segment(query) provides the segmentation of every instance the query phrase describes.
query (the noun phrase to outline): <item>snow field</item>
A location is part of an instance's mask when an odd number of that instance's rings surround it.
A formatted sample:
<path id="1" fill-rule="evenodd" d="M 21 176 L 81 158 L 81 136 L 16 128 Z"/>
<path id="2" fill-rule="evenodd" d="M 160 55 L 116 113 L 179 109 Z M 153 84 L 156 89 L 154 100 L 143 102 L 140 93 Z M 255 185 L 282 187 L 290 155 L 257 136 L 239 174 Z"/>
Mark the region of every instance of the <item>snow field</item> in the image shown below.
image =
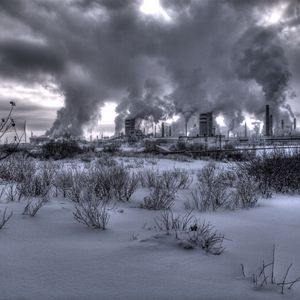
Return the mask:
<path id="1" fill-rule="evenodd" d="M 219 256 L 210 255 L 200 250 L 182 250 L 172 238 L 163 236 L 160 232 L 155 231 L 153 218 L 160 215 L 160 211 L 154 211 L 138 208 L 146 192 L 145 189 L 139 189 L 129 203 L 120 203 L 110 212 L 111 217 L 106 231 L 91 229 L 76 222 L 73 217 L 74 206 L 72 202 L 61 197 L 57 198 L 52 197 L 41 209 L 34 218 L 21 215 L 26 203 L 20 202 L 0 203 L 1 211 L 6 207 L 14 211 L 13 217 L 0 232 L 0 299 L 76 299 L 228 299 L 300 299 L 300 285 L 296 285 L 282 296 L 278 290 L 273 288 L 260 290 L 255 289 L 251 281 L 242 277 L 240 263 L 244 264 L 248 276 L 256 271 L 263 261 L 271 261 L 272 247 L 276 243 L 276 263 L 275 276 L 281 277 L 290 263 L 294 264 L 289 275 L 292 279 L 300 275 L 300 200 L 298 196 L 275 195 L 272 199 L 260 200 L 258 207 L 247 210 L 208 212 L 192 212 L 199 218 L 210 222 L 221 232 L 225 234 L 225 252 Z M 154 167 L 163 170 L 178 168 L 184 168 L 195 172 L 208 163 L 203 161 L 177 162 L 159 159 Z M 182 214 L 186 212 L 183 203 L 185 195 L 188 191 L 182 190 L 172 211 Z M 144 167 L 151 168 L 152 164 L 145 163 Z"/>

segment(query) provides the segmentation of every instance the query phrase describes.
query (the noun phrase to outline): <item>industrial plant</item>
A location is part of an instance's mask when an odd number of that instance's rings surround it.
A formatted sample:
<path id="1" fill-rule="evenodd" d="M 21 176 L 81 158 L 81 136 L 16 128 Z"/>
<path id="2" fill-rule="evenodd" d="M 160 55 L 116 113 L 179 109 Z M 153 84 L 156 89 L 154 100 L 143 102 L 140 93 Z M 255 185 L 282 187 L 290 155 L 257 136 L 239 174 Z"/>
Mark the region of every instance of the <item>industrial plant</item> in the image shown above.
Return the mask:
<path id="1" fill-rule="evenodd" d="M 297 127 L 297 120 L 295 116 L 292 120 L 277 117 L 275 118 L 272 105 L 266 104 L 264 114 L 264 122 L 260 121 L 253 122 L 250 127 L 245 120 L 240 124 L 235 120 L 232 121 L 230 126 L 220 126 L 217 121 L 217 115 L 214 111 L 207 112 L 195 113 L 188 123 L 185 119 L 180 122 L 160 121 L 152 122 L 152 126 L 145 125 L 145 119 L 132 117 L 124 119 L 123 130 L 119 133 L 109 137 L 109 136 L 98 135 L 94 140 L 91 135 L 89 140 L 82 139 L 65 134 L 61 136 L 55 136 L 47 135 L 30 137 L 30 145 L 33 147 L 38 147 L 53 140 L 74 139 L 78 141 L 83 147 L 92 146 L 96 149 L 108 149 L 113 145 L 117 145 L 119 149 L 123 145 L 128 145 L 132 148 L 137 148 L 143 151 L 161 153 L 167 154 L 172 153 L 185 152 L 189 148 L 195 153 L 203 151 L 227 151 L 241 149 L 260 149 L 268 147 L 287 147 L 300 145 L 300 133 Z"/>

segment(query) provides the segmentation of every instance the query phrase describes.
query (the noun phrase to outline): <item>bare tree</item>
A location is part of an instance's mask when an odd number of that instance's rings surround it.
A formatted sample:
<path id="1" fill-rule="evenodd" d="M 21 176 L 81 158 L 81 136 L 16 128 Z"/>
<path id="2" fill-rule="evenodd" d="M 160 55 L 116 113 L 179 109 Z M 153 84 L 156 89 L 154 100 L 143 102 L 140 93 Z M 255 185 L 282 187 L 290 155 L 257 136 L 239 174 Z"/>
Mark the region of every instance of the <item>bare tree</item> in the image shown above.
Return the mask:
<path id="1" fill-rule="evenodd" d="M 0 124 L 0 140 L 9 133 L 10 133 L 14 134 L 13 139 L 10 143 L 6 142 L 3 146 L 1 150 L 2 150 L 0 154 L 0 161 L 3 160 L 9 156 L 16 151 L 24 134 L 24 132 L 20 137 L 17 132 L 15 120 L 13 118 L 13 111 L 16 105 L 14 101 L 10 101 L 10 108 L 9 112 L 6 117 L 2 118 Z"/>

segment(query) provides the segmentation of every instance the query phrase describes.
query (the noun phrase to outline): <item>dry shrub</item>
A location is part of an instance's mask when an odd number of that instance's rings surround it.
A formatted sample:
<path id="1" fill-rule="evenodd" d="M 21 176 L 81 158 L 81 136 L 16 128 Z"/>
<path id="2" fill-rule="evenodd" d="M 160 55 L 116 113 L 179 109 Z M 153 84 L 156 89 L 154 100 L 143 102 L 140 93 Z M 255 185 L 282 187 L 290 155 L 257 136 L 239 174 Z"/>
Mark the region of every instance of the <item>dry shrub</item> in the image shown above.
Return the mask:
<path id="1" fill-rule="evenodd" d="M 276 149 L 269 153 L 263 153 L 262 155 L 258 155 L 238 164 L 239 170 L 244 173 L 254 178 L 258 184 L 260 193 L 265 197 L 271 197 L 273 192 L 282 193 L 300 193 L 300 150 L 293 150 L 289 151 L 285 149 L 282 150 Z"/>
<path id="2" fill-rule="evenodd" d="M 192 181 L 192 177 L 188 173 L 187 171 L 176 169 L 169 171 L 164 171 L 160 173 L 158 170 L 151 169 L 138 174 L 142 185 L 150 188 L 150 194 L 144 198 L 142 208 L 157 210 L 161 210 L 170 209 L 174 204 L 175 198 L 177 193 L 179 189 L 183 189 L 189 187 Z"/>
<path id="3" fill-rule="evenodd" d="M 167 188 L 178 191 L 180 189 L 185 189 L 189 188 L 193 180 L 188 171 L 176 168 L 172 170 L 162 172 L 160 180 L 162 180 Z"/>
<path id="4" fill-rule="evenodd" d="M 79 202 L 75 204 L 75 212 L 73 212 L 74 219 L 83 224 L 89 227 L 99 229 L 106 230 L 107 226 L 110 216 L 109 217 L 107 203 L 99 200 L 90 196 L 86 194 L 82 194 L 80 198 Z"/>
<path id="5" fill-rule="evenodd" d="M 233 198 L 231 202 L 234 203 L 234 208 L 240 207 L 243 208 L 252 208 L 256 206 L 258 199 L 258 185 L 254 178 L 253 177 L 246 174 L 241 173 L 237 175 L 237 180 L 235 186 L 235 191 L 234 191 L 232 196 Z"/>
<path id="6" fill-rule="evenodd" d="M 157 179 L 159 176 L 159 171 L 156 169 L 146 169 L 138 173 L 140 181 L 142 187 L 146 187 L 150 188 L 155 186 L 156 184 Z"/>
<path id="7" fill-rule="evenodd" d="M 172 211 L 163 211 L 159 217 L 154 218 L 157 229 L 164 232 L 168 235 L 173 235 L 179 241 L 179 245 L 186 249 L 191 249 L 198 248 L 202 249 L 206 252 L 215 255 L 219 255 L 223 252 L 225 248 L 223 247 L 224 235 L 215 230 L 213 226 L 209 223 L 204 221 L 202 222 L 199 220 L 189 212 L 184 215 L 174 215 Z"/>
<path id="8" fill-rule="evenodd" d="M 278 278 L 275 278 L 275 271 L 276 261 L 275 254 L 276 248 L 273 244 L 272 260 L 268 263 L 262 262 L 262 264 L 259 268 L 258 272 L 251 275 L 250 277 L 256 288 L 260 289 L 271 286 L 275 288 L 280 287 L 281 294 L 284 294 L 285 289 L 290 290 L 296 283 L 300 282 L 300 277 L 293 279 L 288 279 L 289 272 L 293 264 L 290 264 L 282 275 L 282 280 L 278 280 Z M 241 264 L 242 269 L 242 273 L 245 279 L 247 277 L 244 265 Z"/>
<path id="9" fill-rule="evenodd" d="M 113 167 L 117 165 L 117 163 L 115 159 L 110 155 L 105 154 L 103 155 L 97 159 L 96 164 L 97 164 L 101 167 Z"/>
<path id="10" fill-rule="evenodd" d="M 230 170 L 224 170 L 212 163 L 210 163 L 197 174 L 197 179 L 196 187 L 191 192 L 191 197 L 185 204 L 186 209 L 195 209 L 201 211 L 214 211 L 221 208 L 224 209 L 252 208 L 257 204 L 258 198 L 258 185 L 253 177 L 240 171 L 240 169 L 236 167 Z"/>
<path id="11" fill-rule="evenodd" d="M 104 199 L 108 200 L 112 199 L 114 194 L 113 185 L 113 175 L 112 168 L 108 167 L 99 166 L 95 166 L 95 167 L 91 169 L 88 175 L 88 180 L 89 184 L 99 199 Z"/>
<path id="12" fill-rule="evenodd" d="M 89 187 L 88 182 L 88 176 L 83 172 L 78 170 L 74 170 L 76 171 L 72 172 L 72 183 L 68 189 L 67 190 L 66 194 L 68 198 L 74 202 L 79 202 L 81 194 L 85 188 Z"/>
<path id="13" fill-rule="evenodd" d="M 170 170 L 161 172 L 160 173 L 158 169 L 147 169 L 141 172 L 139 172 L 139 176 L 141 184 L 143 187 L 147 187 L 149 188 L 154 187 L 157 185 L 157 181 L 163 182 L 163 183 L 167 188 L 178 191 L 180 189 L 185 189 L 189 188 L 192 182 L 193 181 L 191 176 L 188 171 L 176 168 L 172 169 L 174 170 Z"/>
<path id="14" fill-rule="evenodd" d="M 28 202 L 24 209 L 23 213 L 21 214 L 25 215 L 28 215 L 32 217 L 34 217 L 36 214 L 40 209 L 48 200 L 48 199 L 47 195 L 46 195 L 39 199 L 38 199 L 35 201 L 32 200 Z"/>
<path id="15" fill-rule="evenodd" d="M 16 201 L 20 199 L 19 193 L 17 187 L 17 185 L 13 182 L 8 182 L 5 186 L 4 194 L 5 196 L 6 202 L 12 202 Z"/>
<path id="16" fill-rule="evenodd" d="M 57 192 L 60 191 L 65 199 L 66 195 L 67 197 L 68 190 L 72 187 L 73 181 L 73 177 L 72 170 L 63 168 L 59 170 L 54 180 L 53 184 L 56 189 L 56 194 L 57 196 Z"/>
<path id="17" fill-rule="evenodd" d="M 138 188 L 139 180 L 138 176 L 134 173 L 129 172 L 123 165 L 118 165 L 111 167 L 105 167 L 97 166 L 92 169 L 89 173 L 89 181 L 94 187 L 95 193 L 98 198 L 105 200 L 109 200 L 115 197 L 119 201 L 129 201 L 133 194 L 136 190 Z"/>
<path id="18" fill-rule="evenodd" d="M 0 178 L 5 181 L 9 181 L 20 182 L 24 181 L 27 178 L 32 176 L 36 171 L 36 165 L 33 159 L 30 158 L 19 153 L 9 156 L 7 159 L 0 161 Z"/>
<path id="19" fill-rule="evenodd" d="M 3 212 L 3 214 L 0 210 L 0 231 L 9 220 L 13 215 L 13 214 L 12 210 L 7 216 L 7 207 L 6 207 Z"/>
<path id="20" fill-rule="evenodd" d="M 142 208 L 154 210 L 165 210 L 169 209 L 174 205 L 175 197 L 175 193 L 162 184 L 161 184 L 157 182 L 156 187 L 152 188 L 149 196 L 144 197 L 143 203 L 141 206 Z"/>
<path id="21" fill-rule="evenodd" d="M 197 177 L 198 181 L 197 182 L 196 187 L 191 193 L 192 201 L 186 203 L 187 208 L 193 208 L 197 209 L 201 211 L 213 210 L 213 211 L 221 207 L 226 207 L 231 196 L 231 192 L 226 185 L 223 178 L 220 174 L 222 172 L 214 163 L 210 163 L 199 172 L 198 171 Z"/>

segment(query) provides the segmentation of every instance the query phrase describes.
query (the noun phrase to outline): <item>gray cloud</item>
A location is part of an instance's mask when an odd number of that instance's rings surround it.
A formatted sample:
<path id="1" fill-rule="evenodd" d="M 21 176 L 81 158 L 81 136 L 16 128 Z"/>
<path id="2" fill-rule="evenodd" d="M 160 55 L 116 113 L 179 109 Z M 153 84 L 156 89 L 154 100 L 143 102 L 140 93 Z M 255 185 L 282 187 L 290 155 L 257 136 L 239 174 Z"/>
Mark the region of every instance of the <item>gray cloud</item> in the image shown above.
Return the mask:
<path id="1" fill-rule="evenodd" d="M 284 19 L 280 26 L 266 26 L 261 23 L 263 13 L 285 1 L 243 1 L 223 0 L 202 1 L 162 0 L 161 3 L 170 17 L 170 21 L 142 14 L 139 9 L 141 1 L 104 0 L 32 1 L 2 0 L 0 4 L 0 23 L 3 27 L 9 23 L 8 33 L 0 37 L 0 76 L 27 82 L 44 80 L 43 76 L 50 76 L 55 81 L 65 98 L 65 105 L 57 114 L 57 118 L 48 133 L 53 134 L 68 130 L 76 135 L 82 134 L 82 127 L 98 119 L 97 110 L 107 101 L 113 101 L 117 103 L 116 131 L 121 130 L 123 119 L 127 116 L 157 120 L 166 118 L 175 113 L 183 114 L 187 120 L 195 113 L 211 110 L 223 113 L 229 122 L 233 118 L 242 118 L 243 112 L 255 113 L 260 119 L 265 102 L 271 101 L 278 112 L 282 108 L 289 109 L 286 97 L 286 92 L 300 75 L 296 67 L 290 68 L 289 63 L 294 61 L 298 53 L 299 42 L 286 46 L 286 35 L 291 35 L 284 29 L 293 26 L 298 33 L 299 1 L 289 2 L 283 15 Z"/>

